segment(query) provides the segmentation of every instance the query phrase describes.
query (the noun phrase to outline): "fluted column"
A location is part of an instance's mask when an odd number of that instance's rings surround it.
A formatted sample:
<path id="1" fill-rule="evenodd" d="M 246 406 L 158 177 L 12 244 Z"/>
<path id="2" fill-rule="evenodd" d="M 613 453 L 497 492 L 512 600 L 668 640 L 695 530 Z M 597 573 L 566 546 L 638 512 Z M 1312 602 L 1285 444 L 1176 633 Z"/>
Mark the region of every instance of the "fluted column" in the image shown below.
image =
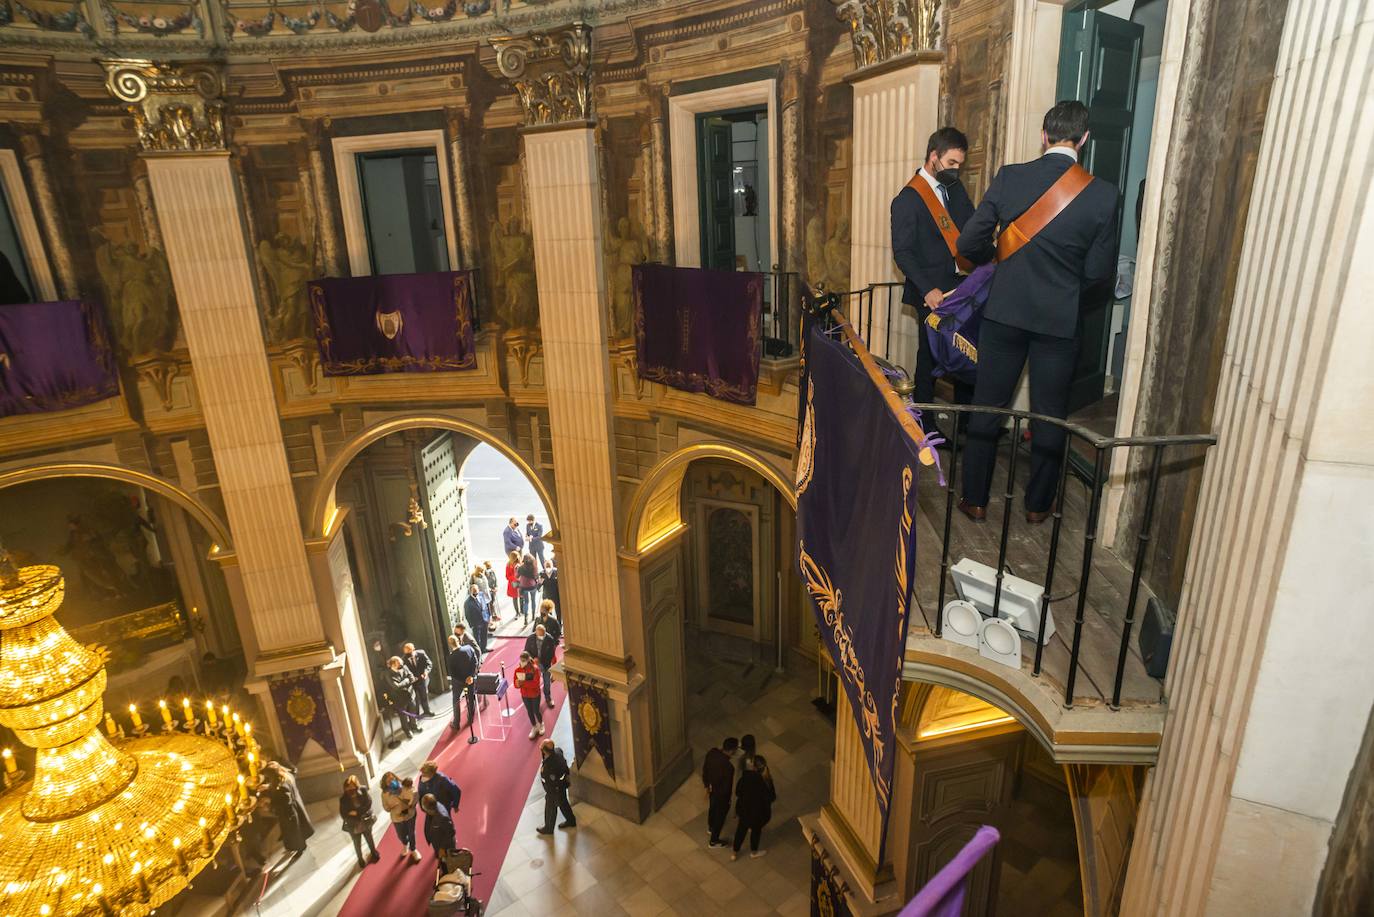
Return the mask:
<path id="1" fill-rule="evenodd" d="M 892 876 L 890 867 L 879 864 L 882 835 L 882 821 L 865 751 L 846 696 L 841 690 L 836 701 L 835 755 L 831 769 L 830 799 L 822 809 L 820 823 L 832 844 L 832 851 L 844 860 L 850 872 L 862 885 L 861 891 L 871 901 L 877 897 L 875 890 Z"/>
<path id="2" fill-rule="evenodd" d="M 802 89 L 805 77 L 805 62 L 789 62 L 785 67 L 781 87 L 780 198 L 779 252 L 774 253 L 774 259 L 785 271 L 799 270 L 801 255 L 800 247 L 801 205 L 801 134 L 803 126 Z"/>
<path id="3" fill-rule="evenodd" d="M 672 263 L 674 259 L 673 228 L 672 222 L 670 180 L 671 172 L 669 158 L 668 126 L 666 108 L 668 87 L 664 86 L 654 93 L 651 102 L 650 130 L 651 140 L 651 179 L 654 211 L 653 256 L 656 261 Z"/>
<path id="4" fill-rule="evenodd" d="M 153 249 L 164 250 L 164 246 L 161 231 L 153 205 L 152 196 L 145 160 L 138 158 L 134 160 L 132 171 L 133 183 L 140 219 L 149 247 Z"/>
<path id="5" fill-rule="evenodd" d="M 928 136 L 937 128 L 941 55 L 912 55 L 905 66 L 853 79 L 853 151 L 851 231 L 851 287 L 903 279 L 891 255 L 890 202 L 921 165 Z M 919 324 L 914 309 L 900 307 L 901 294 L 899 289 L 893 291 L 891 313 L 886 312 L 880 300 L 876 305 L 869 346 L 873 352 L 909 369 L 914 365 Z"/>
<path id="6" fill-rule="evenodd" d="M 61 215 L 52 188 L 47 167 L 42 137 L 34 131 L 21 131 L 20 138 L 22 152 L 30 177 L 38 214 L 56 276 L 59 296 L 63 299 L 74 299 L 80 295 L 76 274 L 70 251 L 66 243 Z"/>
<path id="7" fill-rule="evenodd" d="M 478 246 L 479 230 L 476 224 L 470 186 L 468 178 L 465 125 L 462 113 L 456 109 L 446 109 L 450 154 L 450 168 L 454 189 L 456 227 L 463 268 L 471 269 L 478 267 Z"/>
<path id="8" fill-rule="evenodd" d="M 341 256 L 342 247 L 338 236 L 335 206 L 335 195 L 331 193 L 331 189 L 322 148 L 324 126 L 319 120 L 301 122 L 306 134 L 307 158 L 312 178 L 311 186 L 314 196 L 314 209 L 317 222 L 317 235 L 322 268 L 327 276 L 336 277 L 343 275 Z"/>

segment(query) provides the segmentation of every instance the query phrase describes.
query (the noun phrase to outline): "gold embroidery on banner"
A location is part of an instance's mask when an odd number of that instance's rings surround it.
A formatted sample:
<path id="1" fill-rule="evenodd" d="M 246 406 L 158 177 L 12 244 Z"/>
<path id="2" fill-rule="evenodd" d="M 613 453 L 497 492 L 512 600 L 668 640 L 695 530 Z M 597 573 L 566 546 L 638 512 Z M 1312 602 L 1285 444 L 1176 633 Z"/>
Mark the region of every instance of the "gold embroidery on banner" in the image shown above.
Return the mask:
<path id="1" fill-rule="evenodd" d="M 814 426 L 814 383 L 808 376 L 807 385 L 807 396 L 796 478 L 796 491 L 798 499 L 804 494 L 812 479 L 814 468 L 815 431 Z"/>
<path id="2" fill-rule="evenodd" d="M 933 329 L 938 329 L 941 320 L 939 315 L 933 312 L 931 312 L 927 317 L 925 321 L 928 326 Z"/>

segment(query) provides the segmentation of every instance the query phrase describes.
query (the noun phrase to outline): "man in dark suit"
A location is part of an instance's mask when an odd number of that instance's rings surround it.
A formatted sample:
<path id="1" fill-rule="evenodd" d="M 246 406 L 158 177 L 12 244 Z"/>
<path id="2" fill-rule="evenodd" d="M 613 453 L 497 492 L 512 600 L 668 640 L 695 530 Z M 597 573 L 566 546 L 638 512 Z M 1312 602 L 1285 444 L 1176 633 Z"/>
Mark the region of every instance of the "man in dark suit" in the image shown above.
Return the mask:
<path id="1" fill-rule="evenodd" d="M 452 686 L 452 697 L 453 711 L 451 725 L 455 731 L 461 728 L 461 703 L 466 702 L 469 723 L 475 718 L 475 698 L 472 688 L 478 669 L 477 653 L 474 645 L 462 643 L 458 635 L 450 635 L 448 639 L 449 651 L 447 659 Z"/>
<path id="2" fill-rule="evenodd" d="M 701 778 L 708 797 L 708 823 L 709 837 L 708 846 L 712 848 L 726 848 L 729 844 L 719 836 L 728 817 L 734 784 L 735 768 L 732 757 L 740 744 L 736 737 L 727 737 L 720 747 L 710 749 L 704 757 Z"/>
<path id="3" fill-rule="evenodd" d="M 929 137 L 925 162 L 891 203 L 891 232 L 894 260 L 905 278 L 902 302 L 914 308 L 923 326 L 931 311 L 962 279 L 950 244 L 974 211 L 971 199 L 958 178 L 969 148 L 966 136 L 954 127 L 942 127 Z M 934 397 L 934 361 L 924 327 L 918 333 L 916 366 L 913 375 L 915 401 L 932 402 Z M 956 402 L 968 403 L 972 388 L 964 381 L 955 381 Z M 927 420 L 927 433 L 934 431 Z"/>
<path id="4" fill-rule="evenodd" d="M 541 763 L 540 774 L 545 793 L 545 813 L 544 824 L 536 829 L 540 835 L 549 835 L 553 833 L 555 816 L 560 812 L 565 820 L 557 826 L 566 829 L 574 828 L 578 825 L 568 797 L 570 781 L 570 770 L 563 753 L 552 740 L 544 740 L 541 744 Z"/>
<path id="5" fill-rule="evenodd" d="M 483 655 L 487 652 L 486 613 L 480 600 L 478 587 L 474 584 L 470 589 L 470 594 L 464 605 L 464 615 L 470 632 L 476 641 Z"/>
<path id="6" fill-rule="evenodd" d="M 1078 152 L 1088 137 L 1088 109 L 1078 101 L 1062 101 L 1044 116 L 1042 138 L 1046 153 L 1032 162 L 1009 165 L 1000 170 L 958 239 L 958 252 L 974 264 L 993 260 L 996 228 L 1009 238 L 1007 229 L 1043 197 L 1072 197 L 1018 249 L 1000 257 L 983 314 L 978 347 L 978 371 L 973 404 L 1007 408 L 1012 401 L 1023 368 L 1029 359 L 1030 411 L 1057 418 L 1067 417 L 1069 387 L 1076 363 L 1079 302 L 1084 289 L 1113 279 L 1117 248 L 1116 229 L 1117 189 L 1106 181 L 1088 176 L 1077 166 Z M 960 510 L 977 522 L 985 518 L 1002 417 L 976 414 L 970 421 Z M 1052 511 L 1066 439 L 1061 427 L 1033 422 L 1031 467 L 1025 500 L 1027 520 L 1041 523 Z"/>
<path id="7" fill-rule="evenodd" d="M 536 624 L 534 631 L 526 640 L 525 651 L 538 662 L 542 676 L 542 685 L 545 702 L 552 708 L 551 691 L 551 667 L 555 663 L 558 641 L 547 632 L 544 624 Z"/>
<path id="8" fill-rule="evenodd" d="M 434 716 L 429 705 L 429 694 L 428 687 L 429 677 L 432 667 L 432 662 L 423 649 L 417 649 L 413 643 L 406 643 L 403 647 L 402 661 L 415 679 L 413 688 L 417 702 L 425 718 Z"/>

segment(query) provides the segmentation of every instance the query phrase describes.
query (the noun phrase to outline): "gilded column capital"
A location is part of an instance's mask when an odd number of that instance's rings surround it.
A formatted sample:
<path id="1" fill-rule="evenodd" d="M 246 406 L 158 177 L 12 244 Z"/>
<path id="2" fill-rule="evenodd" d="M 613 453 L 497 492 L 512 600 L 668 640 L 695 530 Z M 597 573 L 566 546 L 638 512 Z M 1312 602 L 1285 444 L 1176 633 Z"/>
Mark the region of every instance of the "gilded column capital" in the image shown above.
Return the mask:
<path id="1" fill-rule="evenodd" d="M 862 68 L 882 63 L 913 51 L 936 49 L 939 39 L 939 12 L 941 0 L 832 0 L 838 18 L 849 23 L 856 68 Z"/>
<path id="2" fill-rule="evenodd" d="M 225 87 L 222 71 L 215 64 L 200 62 L 170 64 L 136 59 L 112 59 L 99 61 L 107 72 L 106 88 L 114 98 L 124 103 L 134 119 L 140 148 L 143 152 L 197 152 L 226 150 L 227 138 L 223 99 Z"/>
<path id="3" fill-rule="evenodd" d="M 489 41 L 495 50 L 498 70 L 513 86 L 519 95 L 527 126 L 543 126 L 592 119 L 591 68 L 592 31 L 590 26 L 577 22 L 564 28 L 548 32 L 531 32 L 524 36 L 494 37 Z"/>

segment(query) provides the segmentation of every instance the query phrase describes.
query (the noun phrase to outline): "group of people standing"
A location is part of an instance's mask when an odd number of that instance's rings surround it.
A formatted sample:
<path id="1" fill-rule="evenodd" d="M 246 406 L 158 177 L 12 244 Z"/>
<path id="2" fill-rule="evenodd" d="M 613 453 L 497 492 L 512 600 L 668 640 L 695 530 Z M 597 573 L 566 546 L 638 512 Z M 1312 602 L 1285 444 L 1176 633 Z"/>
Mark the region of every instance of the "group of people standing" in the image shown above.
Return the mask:
<path id="1" fill-rule="evenodd" d="M 708 799 L 708 846 L 713 849 L 731 846 L 721 837 L 733 800 L 737 818 L 737 824 L 733 840 L 731 860 L 737 860 L 747 834 L 750 844 L 750 857 L 762 857 L 768 852 L 760 846 L 763 829 L 771 819 L 772 805 L 776 800 L 775 786 L 767 761 L 756 753 L 756 741 L 754 735 L 746 735 L 741 738 L 727 737 L 719 747 L 712 748 L 704 758 L 701 777 Z"/>
<path id="2" fill-rule="evenodd" d="M 543 599 L 532 632 L 527 636 L 519 665 L 513 674 L 513 684 L 518 691 L 531 724 L 529 738 L 533 740 L 545 733 L 540 704 L 541 698 L 549 709 L 553 709 L 551 669 L 557 660 L 557 653 L 562 634 L 562 629 L 553 600 Z M 449 651 L 447 660 L 450 676 L 453 681 L 453 704 L 452 727 L 456 730 L 462 728 L 462 708 L 467 707 L 469 725 L 475 718 L 478 693 L 476 684 L 486 649 L 471 636 L 469 627 L 459 621 L 448 638 Z M 482 702 L 484 707 L 487 699 L 482 695 Z"/>
<path id="3" fill-rule="evenodd" d="M 402 846 L 402 856 L 415 863 L 421 860 L 417 839 L 418 813 L 423 810 L 425 817 L 422 835 L 438 858 L 457 849 L 456 832 L 453 822 L 461 800 L 461 789 L 450 777 L 440 771 L 437 762 L 430 760 L 420 766 L 418 783 L 413 777 L 401 778 L 391 770 L 383 774 L 379 783 L 381 806 L 388 816 Z M 380 859 L 372 834 L 377 817 L 369 790 L 356 776 L 349 775 L 345 781 L 338 803 L 344 831 L 351 837 L 360 869 Z M 370 855 L 364 860 L 362 850 L 365 843 Z"/>
<path id="4" fill-rule="evenodd" d="M 403 643 L 400 655 L 386 657 L 383 642 L 379 639 L 373 642 L 374 660 L 380 663 L 375 681 L 383 710 L 394 714 L 398 719 L 406 737 L 410 738 L 421 731 L 421 717 L 429 718 L 433 716 L 429 702 L 429 686 L 434 664 L 427 653 L 410 642 Z"/>
<path id="5" fill-rule="evenodd" d="M 1078 356 L 1080 298 L 1114 278 L 1117 253 L 1117 188 L 1090 174 L 1078 163 L 1080 151 L 1088 140 L 1089 109 L 1079 101 L 1060 101 L 1045 114 L 1042 124 L 1043 156 L 1031 162 L 1007 165 L 997 173 L 976 209 L 960 177 L 970 142 L 957 128 L 943 127 L 930 136 L 925 162 L 891 203 L 893 258 L 905 278 L 903 302 L 915 309 L 922 325 L 913 377 L 915 401 L 932 403 L 937 367 L 925 326 L 939 327 L 939 306 L 977 266 L 996 261 L 979 326 L 972 374 L 953 379 L 956 402 L 998 408 L 1011 407 L 1023 369 L 1029 364 L 1030 412 L 1065 419 Z M 975 412 L 968 421 L 960 511 L 975 522 L 984 522 L 1003 416 Z M 1030 476 L 1025 495 L 1026 518 L 1030 524 L 1042 524 L 1052 512 L 1067 433 L 1055 424 L 1031 420 Z M 924 418 L 925 433 L 938 433 L 931 418 Z"/>
<path id="6" fill-rule="evenodd" d="M 516 518 L 512 516 L 502 534 L 503 545 L 507 558 L 505 573 L 507 597 L 511 599 L 514 614 L 521 618 L 524 627 L 535 614 L 538 591 L 543 590 L 543 598 L 558 602 L 557 568 L 552 559 L 545 561 L 544 527 L 531 514 L 526 517 L 525 531 L 521 532 Z M 495 582 L 490 585 L 495 589 Z"/>

